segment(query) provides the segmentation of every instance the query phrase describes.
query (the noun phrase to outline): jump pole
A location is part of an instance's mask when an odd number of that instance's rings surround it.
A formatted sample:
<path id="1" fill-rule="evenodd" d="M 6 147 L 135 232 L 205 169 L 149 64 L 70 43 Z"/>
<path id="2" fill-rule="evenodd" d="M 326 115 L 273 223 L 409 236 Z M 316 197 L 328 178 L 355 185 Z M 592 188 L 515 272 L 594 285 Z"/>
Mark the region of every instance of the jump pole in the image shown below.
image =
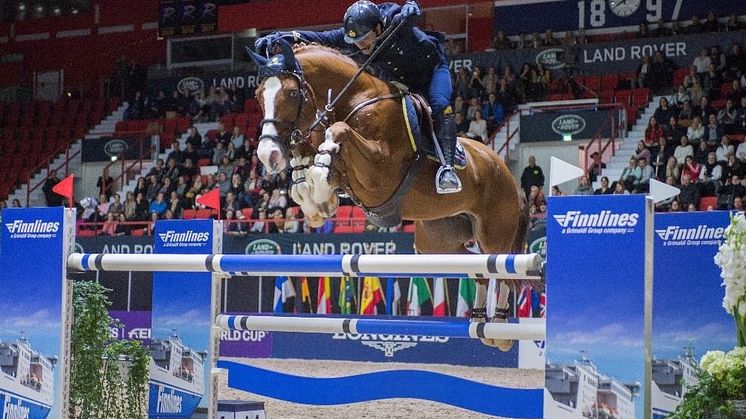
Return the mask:
<path id="1" fill-rule="evenodd" d="M 315 333 L 333 334 L 337 333 L 401 335 L 414 336 L 439 336 L 453 338 L 477 338 L 519 340 L 545 340 L 545 329 L 544 325 L 521 323 L 497 323 L 449 322 L 422 320 L 399 320 L 315 317 L 283 316 L 234 315 L 218 315 L 215 322 L 224 330 L 258 330 L 274 332 Z"/>
<path id="2" fill-rule="evenodd" d="M 284 275 L 299 276 L 343 276 L 352 277 L 375 276 L 398 277 L 429 276 L 459 278 L 540 279 L 542 258 L 537 254 L 467 255 L 439 254 L 399 255 L 221 255 L 107 254 L 89 254 L 73 253 L 68 258 L 68 268 L 80 271 L 140 271 L 163 272 L 210 272 L 231 275 L 268 276 Z"/>

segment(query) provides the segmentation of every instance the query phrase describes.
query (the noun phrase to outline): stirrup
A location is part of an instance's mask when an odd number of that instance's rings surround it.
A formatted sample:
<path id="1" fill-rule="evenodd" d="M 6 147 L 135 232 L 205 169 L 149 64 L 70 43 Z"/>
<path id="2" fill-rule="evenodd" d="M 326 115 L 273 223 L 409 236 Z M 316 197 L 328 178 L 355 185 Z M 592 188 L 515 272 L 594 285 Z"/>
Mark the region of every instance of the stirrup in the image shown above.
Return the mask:
<path id="1" fill-rule="evenodd" d="M 437 194 L 444 194 L 457 193 L 462 190 L 462 184 L 457 174 L 452 166 L 441 166 L 438 170 L 435 177 L 435 183 Z M 446 177 L 450 177 L 450 179 L 446 179 Z"/>

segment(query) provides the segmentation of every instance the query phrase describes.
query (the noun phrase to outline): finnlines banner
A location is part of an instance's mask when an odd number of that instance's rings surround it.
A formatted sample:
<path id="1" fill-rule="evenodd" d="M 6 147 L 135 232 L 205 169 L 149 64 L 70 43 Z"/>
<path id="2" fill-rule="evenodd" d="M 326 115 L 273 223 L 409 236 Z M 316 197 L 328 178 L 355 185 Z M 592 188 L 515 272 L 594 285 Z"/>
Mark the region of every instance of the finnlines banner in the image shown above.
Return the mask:
<path id="1" fill-rule="evenodd" d="M 81 158 L 82 162 L 91 162 L 110 161 L 113 157 L 117 157 L 124 153 L 125 160 L 132 160 L 139 159 L 141 154 L 141 146 L 140 148 L 141 139 L 133 137 L 127 137 L 115 138 L 108 136 L 103 136 L 96 138 L 86 138 L 82 140 Z M 149 155 L 150 143 L 150 139 L 142 139 L 142 152 Z"/>
<path id="2" fill-rule="evenodd" d="M 207 351 L 210 346 L 209 335 L 210 331 L 211 273 L 178 273 L 158 272 L 153 275 L 153 290 L 151 362 L 149 418 L 190 418 L 199 404 L 206 406 L 209 387 L 209 360 Z M 156 222 L 154 238 L 154 254 L 211 254 L 220 252 L 215 245 L 221 241 L 214 234 L 213 220 L 164 220 Z"/>
<path id="3" fill-rule="evenodd" d="M 546 278 L 548 309 L 547 313 L 546 388 L 551 396 L 544 405 L 544 418 L 579 417 L 596 409 L 596 401 L 609 396 L 606 392 L 613 391 L 619 418 L 643 418 L 642 398 L 637 396 L 644 376 L 643 330 L 646 199 L 645 195 L 606 195 L 598 196 L 548 197 Z M 582 385 L 571 388 L 566 377 L 572 373 Z"/>
<path id="4" fill-rule="evenodd" d="M 0 391 L 0 419 L 25 418 L 32 419 L 59 418 L 62 365 L 58 365 L 62 358 L 61 341 L 63 305 L 61 296 L 65 295 L 62 262 L 69 244 L 64 240 L 64 221 L 67 211 L 70 222 L 74 224 L 74 211 L 59 207 L 49 208 L 8 208 L 2 211 L 2 244 L 0 278 Z"/>
<path id="5" fill-rule="evenodd" d="M 728 211 L 713 211 L 709 212 L 665 213 L 656 214 L 655 221 L 654 309 L 653 316 L 653 352 L 654 356 L 652 393 L 653 413 L 657 417 L 667 416 L 681 401 L 682 390 L 696 380 L 694 369 L 703 354 L 710 350 L 730 351 L 736 345 L 733 319 L 722 307 L 724 292 L 719 268 L 713 261 L 724 238 L 724 233 L 730 221 Z"/>
<path id="6" fill-rule="evenodd" d="M 586 139 L 594 137 L 598 132 L 604 137 L 609 137 L 611 133 L 611 127 L 615 125 L 612 120 L 616 121 L 618 112 L 614 110 L 577 110 L 575 111 L 542 111 L 527 115 L 521 115 L 520 119 L 521 127 L 521 142 L 534 142 L 563 140 L 564 135 L 570 135 L 575 139 Z"/>

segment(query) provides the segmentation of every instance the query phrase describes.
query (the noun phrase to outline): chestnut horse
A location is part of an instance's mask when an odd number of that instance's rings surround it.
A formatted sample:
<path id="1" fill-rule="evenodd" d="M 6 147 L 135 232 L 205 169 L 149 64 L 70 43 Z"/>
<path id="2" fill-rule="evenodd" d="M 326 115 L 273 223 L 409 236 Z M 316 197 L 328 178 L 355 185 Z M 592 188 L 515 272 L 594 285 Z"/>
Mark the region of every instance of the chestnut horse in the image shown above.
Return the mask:
<path id="1" fill-rule="evenodd" d="M 338 203 L 337 190 L 344 191 L 365 209 L 376 208 L 390 201 L 407 175 L 415 157 L 402 107 L 401 90 L 363 71 L 329 113 L 329 122 L 308 130 L 327 103 L 327 94 L 340 92 L 359 70 L 357 63 L 333 49 L 313 44 L 291 47 L 283 42 L 282 53 L 269 60 L 249 52 L 262 70 L 267 70 L 255 93 L 264 116 L 257 154 L 263 164 L 274 171 L 286 169 L 289 157 L 293 173 L 292 199 L 299 203 L 308 222 L 313 226 L 320 226 L 326 218 L 334 216 Z M 395 206 L 403 219 L 415 221 L 415 246 L 418 253 L 468 253 L 466 244 L 476 239 L 480 249 L 487 253 L 519 253 L 524 250 L 528 223 L 528 213 L 509 168 L 490 148 L 480 142 L 468 139 L 459 139 L 467 155 L 468 165 L 458 173 L 464 186 L 460 193 L 439 195 L 436 191 L 434 178 L 439 164 L 423 157 L 419 169 Z M 486 282 L 479 280 L 476 306 L 485 307 Z M 498 308 L 507 308 L 507 292 L 498 304 Z M 283 71 L 277 71 L 279 61 Z"/>

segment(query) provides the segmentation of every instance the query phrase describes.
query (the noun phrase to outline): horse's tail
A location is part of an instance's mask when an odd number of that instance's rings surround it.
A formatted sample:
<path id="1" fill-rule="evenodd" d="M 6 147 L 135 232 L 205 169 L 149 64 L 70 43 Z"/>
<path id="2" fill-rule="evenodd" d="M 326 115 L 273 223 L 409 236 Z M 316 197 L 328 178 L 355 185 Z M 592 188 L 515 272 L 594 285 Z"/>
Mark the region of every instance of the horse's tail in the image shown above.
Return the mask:
<path id="1" fill-rule="evenodd" d="M 518 187 L 517 190 L 519 201 L 519 222 L 512 248 L 513 253 L 523 253 L 526 249 L 530 219 L 529 208 L 527 198 L 522 188 Z"/>

